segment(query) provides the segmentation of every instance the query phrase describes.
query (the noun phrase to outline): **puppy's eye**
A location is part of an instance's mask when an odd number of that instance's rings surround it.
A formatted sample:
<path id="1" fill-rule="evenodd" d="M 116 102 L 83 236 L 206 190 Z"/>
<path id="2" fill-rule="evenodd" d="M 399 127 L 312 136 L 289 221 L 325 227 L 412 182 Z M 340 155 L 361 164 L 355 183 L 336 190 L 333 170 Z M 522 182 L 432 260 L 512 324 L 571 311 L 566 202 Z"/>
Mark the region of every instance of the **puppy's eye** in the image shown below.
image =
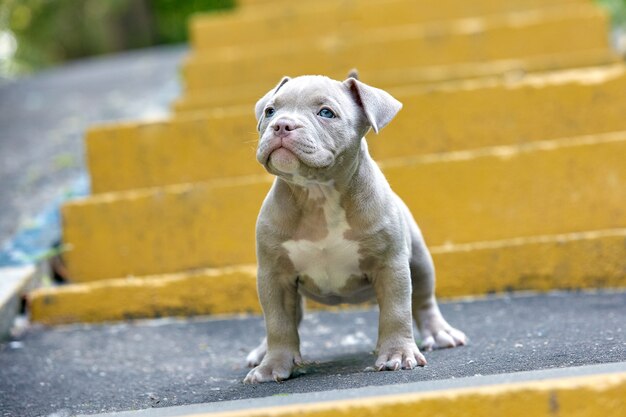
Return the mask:
<path id="1" fill-rule="evenodd" d="M 318 113 L 318 114 L 320 117 L 329 118 L 335 118 L 336 116 L 334 112 L 327 108 L 322 108 Z"/>
<path id="2" fill-rule="evenodd" d="M 275 109 L 271 107 L 269 107 L 265 109 L 265 117 L 269 118 L 273 116 L 275 113 Z"/>

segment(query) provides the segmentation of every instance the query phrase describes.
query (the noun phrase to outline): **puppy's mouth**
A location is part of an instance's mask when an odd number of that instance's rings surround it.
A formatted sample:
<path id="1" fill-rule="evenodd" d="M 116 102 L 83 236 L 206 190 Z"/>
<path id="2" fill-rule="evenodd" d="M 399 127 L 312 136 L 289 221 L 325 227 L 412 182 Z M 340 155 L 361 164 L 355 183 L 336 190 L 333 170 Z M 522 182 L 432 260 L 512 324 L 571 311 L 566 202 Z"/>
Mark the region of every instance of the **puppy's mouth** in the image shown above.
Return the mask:
<path id="1" fill-rule="evenodd" d="M 313 169 L 323 169 L 332 165 L 334 158 L 333 154 L 328 150 L 316 146 L 306 140 L 300 141 L 271 138 L 272 139 L 262 140 L 258 150 L 257 157 L 258 161 L 268 169 L 273 167 L 280 171 L 284 172 L 281 167 L 288 169 L 297 169 L 297 167 L 301 167 Z"/>
<path id="2" fill-rule="evenodd" d="M 271 166 L 275 168 L 279 171 L 284 173 L 293 174 L 297 172 L 300 166 L 300 161 L 296 154 L 285 146 L 279 146 L 270 152 L 266 160 L 266 166 Z"/>

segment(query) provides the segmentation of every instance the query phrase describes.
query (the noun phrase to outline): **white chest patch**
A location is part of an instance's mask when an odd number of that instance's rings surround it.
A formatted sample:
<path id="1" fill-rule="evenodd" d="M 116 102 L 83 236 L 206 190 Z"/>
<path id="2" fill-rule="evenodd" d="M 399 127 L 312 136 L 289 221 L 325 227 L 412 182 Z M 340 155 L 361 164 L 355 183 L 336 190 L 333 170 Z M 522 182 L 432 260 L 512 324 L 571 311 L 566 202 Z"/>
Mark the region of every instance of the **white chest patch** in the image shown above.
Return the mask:
<path id="1" fill-rule="evenodd" d="M 357 242 L 344 238 L 344 233 L 350 229 L 346 216 L 345 210 L 339 205 L 339 194 L 333 187 L 323 186 L 323 192 L 318 188 L 310 192 L 310 198 L 318 198 L 322 192 L 325 199 L 323 209 L 328 231 L 327 236 L 322 239 L 313 241 L 305 239 L 285 241 L 283 245 L 298 274 L 306 275 L 315 283 L 323 294 L 339 294 L 341 289 L 345 286 L 350 277 L 361 273 L 359 267 L 359 246 Z"/>

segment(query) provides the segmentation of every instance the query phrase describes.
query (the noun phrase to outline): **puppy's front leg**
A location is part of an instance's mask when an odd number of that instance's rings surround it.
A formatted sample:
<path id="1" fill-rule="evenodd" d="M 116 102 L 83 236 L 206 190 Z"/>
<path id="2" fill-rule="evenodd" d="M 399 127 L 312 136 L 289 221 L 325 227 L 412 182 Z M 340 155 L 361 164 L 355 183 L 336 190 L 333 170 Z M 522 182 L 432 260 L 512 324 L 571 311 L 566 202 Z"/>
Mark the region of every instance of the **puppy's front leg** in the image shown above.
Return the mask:
<path id="1" fill-rule="evenodd" d="M 301 364 L 300 344 L 298 332 L 298 325 L 302 316 L 301 296 L 297 292 L 296 285 L 287 284 L 288 280 L 281 277 L 271 275 L 270 271 L 263 271 L 259 268 L 258 281 L 258 289 L 260 301 L 263 309 L 266 327 L 267 339 L 267 352 L 259 365 L 251 370 L 245 378 L 243 383 L 254 383 L 272 381 L 280 381 L 289 378 L 295 365 Z"/>
<path id="2" fill-rule="evenodd" d="M 408 262 L 398 262 L 396 266 L 388 266 L 381 269 L 374 277 L 373 282 L 380 311 L 377 349 L 378 355 L 375 365 L 378 370 L 385 370 L 412 369 L 418 365 L 422 366 L 426 364 L 426 360 L 419 350 L 414 340 L 411 310 L 411 280 Z"/>

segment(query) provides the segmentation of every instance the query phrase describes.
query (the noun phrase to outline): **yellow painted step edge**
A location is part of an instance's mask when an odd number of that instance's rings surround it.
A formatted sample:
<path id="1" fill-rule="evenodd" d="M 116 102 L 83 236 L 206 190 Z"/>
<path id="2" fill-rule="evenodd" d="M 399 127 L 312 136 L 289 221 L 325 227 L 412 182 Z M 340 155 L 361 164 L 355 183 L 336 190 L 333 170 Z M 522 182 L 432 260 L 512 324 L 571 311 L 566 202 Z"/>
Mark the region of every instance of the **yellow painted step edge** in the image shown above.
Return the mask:
<path id="1" fill-rule="evenodd" d="M 443 85 L 434 91 L 408 86 L 391 90 L 405 105 L 394 122 L 379 135 L 369 134 L 368 141 L 372 155 L 379 161 L 399 156 L 454 151 L 481 147 L 612 131 L 626 130 L 626 119 L 620 109 L 626 105 L 626 66 L 619 64 L 603 67 L 530 74 L 515 82 L 468 81 L 454 84 L 458 89 L 449 92 Z M 225 110 L 212 113 L 206 117 L 178 119 L 159 123 L 125 124 L 93 128 L 87 133 L 86 146 L 93 193 L 168 185 L 177 183 L 206 181 L 217 178 L 263 173 L 254 156 L 258 137 L 251 105 L 238 112 Z"/>
<path id="2" fill-rule="evenodd" d="M 440 34 L 449 27 L 462 34 L 484 26 L 503 21 L 510 25 L 523 24 L 529 20 L 561 14 L 569 14 L 585 10 L 600 10 L 590 2 L 565 0 L 545 2 L 539 1 L 528 2 L 524 5 L 514 2 L 473 1 L 471 7 L 459 7 L 459 0 L 429 0 L 431 4 L 424 0 L 418 6 L 410 0 L 380 0 L 374 4 L 347 2 L 317 2 L 308 7 L 293 5 L 277 8 L 258 8 L 251 13 L 243 10 L 228 14 L 221 14 L 205 17 L 201 15 L 192 18 L 189 29 L 193 50 L 214 51 L 221 56 L 220 49 L 233 48 L 263 44 L 264 48 L 279 46 L 287 47 L 292 40 L 303 40 L 328 39 L 334 36 L 345 38 L 363 36 L 368 30 L 381 29 L 386 32 L 400 26 L 427 26 L 431 33 Z"/>
<path id="3" fill-rule="evenodd" d="M 292 0 L 235 0 L 236 11 L 254 12 L 258 13 L 261 9 L 265 10 L 269 7 L 290 7 L 299 10 L 305 10 L 312 5 L 327 3 L 338 3 L 340 1 L 349 5 L 354 4 L 354 0 L 299 0 L 297 3 Z M 210 21 L 214 15 L 212 12 L 200 12 L 194 16 L 196 19 L 201 20 L 206 19 Z M 589 0 L 554 0 L 549 3 L 551 4 L 559 3 L 579 3 Z M 383 3 L 379 0 L 357 0 L 357 3 Z M 527 2 L 522 2 L 520 3 L 524 4 Z"/>
<path id="4" fill-rule="evenodd" d="M 391 185 L 409 206 L 431 245 L 502 239 L 524 236 L 626 227 L 626 210 L 623 203 L 626 199 L 626 167 L 622 156 L 626 154 L 625 136 L 607 135 L 600 140 L 596 137 L 571 138 L 567 140 L 501 147 L 418 158 L 402 158 L 384 161 L 381 165 Z M 174 272 L 202 267 L 215 267 L 255 262 L 254 239 L 255 222 L 262 202 L 270 186 L 271 176 L 250 177 L 110 194 L 102 194 L 65 204 L 62 209 L 64 242 L 71 248 L 63 255 L 70 274 L 76 280 L 85 281 L 130 275 L 148 275 Z"/>
<path id="5" fill-rule="evenodd" d="M 557 289 L 577 289 L 626 287 L 626 228 L 556 235 L 540 236 L 435 247 L 431 249 L 437 270 L 437 294 L 442 297 L 455 297 L 516 290 L 547 291 Z M 113 279 L 37 290 L 29 293 L 29 303 L 32 320 L 39 323 L 56 324 L 79 322 L 95 322 L 167 316 L 250 313 L 261 313 L 256 290 L 256 266 L 250 265 L 187 272 L 139 278 Z M 310 303 L 311 308 L 327 308 L 318 304 Z"/>
<path id="6" fill-rule="evenodd" d="M 462 90 L 469 81 L 476 85 L 481 83 L 487 87 L 491 87 L 495 84 L 511 84 L 523 80 L 527 73 L 536 73 L 540 75 L 545 72 L 581 67 L 591 67 L 618 63 L 622 60 L 614 51 L 605 49 L 574 52 L 472 63 L 459 63 L 451 65 L 428 66 L 379 71 L 360 71 L 361 79 L 367 83 L 388 90 L 394 95 L 394 90 L 408 86 L 417 92 Z M 210 111 L 218 112 L 225 107 L 240 106 L 241 110 L 249 112 L 253 105 L 269 88 L 265 83 L 257 81 L 249 84 L 242 83 L 231 86 L 208 88 L 187 89 L 182 96 L 173 102 L 172 108 L 177 117 L 184 117 L 195 112 Z M 339 74 L 341 79 L 347 74 Z"/>
<path id="7" fill-rule="evenodd" d="M 461 16 L 450 19 L 431 21 L 419 21 L 422 14 L 415 14 L 420 9 L 413 4 L 409 9 L 410 13 L 403 13 L 403 7 L 399 8 L 400 18 L 409 18 L 415 15 L 418 21 L 407 20 L 401 23 L 381 20 L 380 13 L 373 18 L 367 18 L 376 26 L 368 27 L 357 21 L 349 26 L 350 18 L 341 8 L 331 11 L 336 13 L 335 20 L 328 16 L 328 11 L 317 11 L 326 16 L 326 22 L 318 22 L 311 18 L 312 13 L 299 19 L 284 19 L 280 17 L 281 12 L 267 11 L 269 20 L 259 15 L 255 16 L 248 15 L 245 21 L 233 23 L 232 27 L 217 27 L 209 31 L 208 37 L 217 44 L 207 49 L 197 45 L 193 48 L 192 59 L 199 58 L 208 62 L 237 60 L 244 57 L 260 57 L 282 52 L 286 49 L 292 52 L 306 54 L 300 47 L 307 45 L 318 47 L 322 50 L 331 51 L 338 46 L 353 45 L 365 46 L 372 42 L 387 42 L 410 37 L 419 42 L 423 39 L 431 41 L 450 36 L 474 36 L 491 30 L 504 29 L 514 29 L 572 19 L 597 18 L 606 23 L 607 12 L 590 2 L 581 2 L 568 5 L 547 5 L 520 10 L 506 11 L 482 15 Z M 225 39 L 227 30 L 249 37 L 250 43 L 231 46 L 221 46 Z M 298 30 L 315 28 L 303 38 Z M 327 30 L 320 36 L 321 29 L 320 24 L 327 25 Z M 284 33 L 289 33 L 291 37 L 280 37 Z M 374 5 L 373 10 L 380 9 L 380 5 Z M 258 30 L 254 31 L 253 25 L 258 25 Z M 262 40 L 267 35 L 270 39 Z M 344 24 L 337 25 L 336 21 Z"/>
<path id="8" fill-rule="evenodd" d="M 349 417 L 353 416 L 364 417 L 467 417 L 471 416 L 542 417 L 554 417 L 558 416 L 577 417 L 618 416 L 624 412 L 626 393 L 626 373 L 617 372 L 590 376 L 556 378 L 540 381 L 531 381 L 467 388 L 461 388 L 430 392 L 377 396 L 362 398 L 300 404 L 228 412 L 196 414 L 192 417 Z"/>
<path id="9" fill-rule="evenodd" d="M 491 21 L 467 22 L 463 21 L 440 30 L 451 35 L 438 37 L 435 43 L 432 38 L 433 28 L 409 27 L 387 28 L 383 31 L 368 31 L 353 39 L 337 38 L 330 43 L 310 42 L 242 49 L 237 51 L 229 49 L 227 53 L 193 54 L 184 62 L 182 69 L 188 90 L 261 81 L 269 82 L 286 75 L 305 73 L 328 73 L 336 77 L 338 71 L 344 74 L 351 68 L 357 67 L 362 71 L 379 71 L 405 68 L 487 61 L 596 50 L 602 48 L 609 50 L 610 46 L 606 35 L 608 26 L 606 16 L 594 7 L 586 7 L 584 13 L 577 13 L 573 10 L 565 14 L 546 15 L 557 20 L 544 20 L 538 15 L 531 13 L 506 19 L 495 18 Z M 381 61 L 380 56 L 387 57 Z"/>

